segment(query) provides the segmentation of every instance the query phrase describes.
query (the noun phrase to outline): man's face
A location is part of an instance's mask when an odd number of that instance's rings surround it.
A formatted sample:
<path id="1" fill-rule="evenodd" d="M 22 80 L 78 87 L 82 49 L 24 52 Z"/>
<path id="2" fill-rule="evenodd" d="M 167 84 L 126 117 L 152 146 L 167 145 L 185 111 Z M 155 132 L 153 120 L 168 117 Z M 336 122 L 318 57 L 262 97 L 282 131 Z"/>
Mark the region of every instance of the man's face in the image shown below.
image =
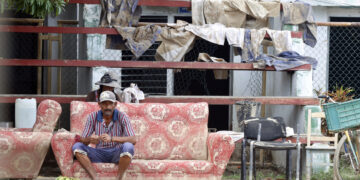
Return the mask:
<path id="1" fill-rule="evenodd" d="M 108 117 L 112 116 L 113 113 L 117 103 L 115 102 L 108 101 L 104 101 L 104 102 L 99 103 L 99 105 L 103 113 L 103 116 Z"/>
<path id="2" fill-rule="evenodd" d="M 114 91 L 114 87 L 107 86 L 103 86 L 102 91 Z"/>

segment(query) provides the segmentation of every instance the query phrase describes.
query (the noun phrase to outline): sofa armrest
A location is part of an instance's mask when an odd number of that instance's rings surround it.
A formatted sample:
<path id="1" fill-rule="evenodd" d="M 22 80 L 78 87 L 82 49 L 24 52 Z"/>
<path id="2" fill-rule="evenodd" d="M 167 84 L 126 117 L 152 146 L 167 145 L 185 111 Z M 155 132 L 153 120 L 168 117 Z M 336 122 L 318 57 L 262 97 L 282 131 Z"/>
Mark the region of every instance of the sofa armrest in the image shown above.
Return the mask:
<path id="1" fill-rule="evenodd" d="M 76 142 L 74 133 L 66 132 L 59 132 L 55 133 L 51 141 L 52 148 L 59 167 L 61 171 L 64 176 L 72 177 L 73 172 L 72 171 L 73 160 L 72 147 L 75 143 Z"/>
<path id="2" fill-rule="evenodd" d="M 33 127 L 33 131 L 38 132 L 53 132 L 57 123 L 59 117 L 62 111 L 61 105 L 57 102 L 56 101 L 47 99 L 47 100 L 42 101 L 39 105 L 37 110 L 37 114 L 36 121 Z"/>
<path id="3" fill-rule="evenodd" d="M 50 141 L 53 133 L 43 132 L 22 132 L 16 131 L 0 130 L 0 144 L 1 148 L 0 159 L 0 168 L 3 173 L 1 177 L 4 178 L 33 178 L 37 176 L 47 153 L 50 145 Z"/>
<path id="4" fill-rule="evenodd" d="M 209 155 L 208 159 L 215 165 L 215 171 L 218 175 L 222 175 L 233 152 L 235 148 L 235 145 L 230 136 L 223 134 L 213 133 L 209 133 L 207 141 L 208 151 L 209 149 Z"/>

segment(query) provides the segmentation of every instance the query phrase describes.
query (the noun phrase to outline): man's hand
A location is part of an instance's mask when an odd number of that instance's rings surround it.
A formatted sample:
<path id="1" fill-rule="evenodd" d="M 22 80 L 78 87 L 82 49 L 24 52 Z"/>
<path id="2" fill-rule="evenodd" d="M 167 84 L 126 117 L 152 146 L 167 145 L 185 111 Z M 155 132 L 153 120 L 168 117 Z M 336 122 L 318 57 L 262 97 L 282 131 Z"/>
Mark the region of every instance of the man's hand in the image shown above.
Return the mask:
<path id="1" fill-rule="evenodd" d="M 106 143 L 111 142 L 111 136 L 110 136 L 107 134 L 102 134 L 100 137 L 101 141 L 106 142 Z"/>
<path id="2" fill-rule="evenodd" d="M 93 135 L 90 136 L 90 143 L 94 144 L 98 144 L 100 140 L 99 136 L 93 134 Z"/>

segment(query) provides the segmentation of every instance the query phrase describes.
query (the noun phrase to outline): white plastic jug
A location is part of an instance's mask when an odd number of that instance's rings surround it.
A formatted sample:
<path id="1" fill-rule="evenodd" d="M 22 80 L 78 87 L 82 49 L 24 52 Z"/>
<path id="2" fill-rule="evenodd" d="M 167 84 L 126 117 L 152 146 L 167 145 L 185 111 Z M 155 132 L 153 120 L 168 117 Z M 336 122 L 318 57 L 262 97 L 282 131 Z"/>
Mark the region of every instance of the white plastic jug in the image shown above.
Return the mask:
<path id="1" fill-rule="evenodd" d="M 15 127 L 18 128 L 32 128 L 36 120 L 36 111 L 37 113 L 36 99 L 31 98 L 33 99 L 16 99 L 15 106 Z"/>

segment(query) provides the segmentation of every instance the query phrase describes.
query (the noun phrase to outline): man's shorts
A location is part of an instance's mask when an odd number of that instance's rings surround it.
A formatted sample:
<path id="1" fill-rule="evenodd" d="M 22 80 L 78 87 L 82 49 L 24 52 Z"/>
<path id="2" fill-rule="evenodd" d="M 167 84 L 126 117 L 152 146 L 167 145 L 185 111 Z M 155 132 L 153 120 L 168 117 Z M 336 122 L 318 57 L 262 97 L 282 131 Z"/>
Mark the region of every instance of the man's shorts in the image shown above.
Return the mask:
<path id="1" fill-rule="evenodd" d="M 120 146 L 109 148 L 94 148 L 86 145 L 80 142 L 78 142 L 73 145 L 72 150 L 74 156 L 76 152 L 83 154 L 88 156 L 91 162 L 98 163 L 118 163 L 120 158 L 120 157 L 127 156 L 131 158 L 133 157 L 134 153 L 134 145 L 131 143 L 126 142 Z"/>

